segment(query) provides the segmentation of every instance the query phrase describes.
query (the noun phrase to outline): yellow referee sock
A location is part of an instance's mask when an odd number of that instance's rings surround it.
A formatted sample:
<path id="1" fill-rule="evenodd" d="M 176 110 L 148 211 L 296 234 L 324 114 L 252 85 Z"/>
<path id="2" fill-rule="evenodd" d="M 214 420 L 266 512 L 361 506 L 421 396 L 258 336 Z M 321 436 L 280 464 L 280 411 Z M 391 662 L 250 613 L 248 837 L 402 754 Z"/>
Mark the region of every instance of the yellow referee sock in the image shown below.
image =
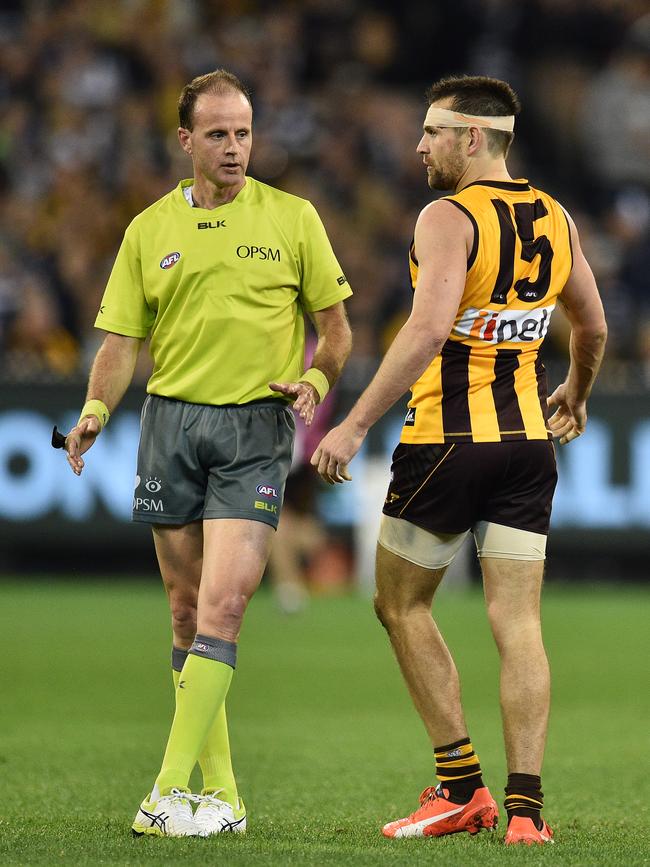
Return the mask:
<path id="1" fill-rule="evenodd" d="M 163 796 L 173 788 L 187 788 L 190 776 L 216 717 L 218 711 L 223 704 L 231 682 L 236 659 L 236 644 L 213 637 L 197 635 L 181 672 L 176 693 L 176 709 L 161 769 L 155 783 L 154 792 Z"/>
<path id="2" fill-rule="evenodd" d="M 238 800 L 238 792 L 232 766 L 225 701 L 218 711 L 198 759 L 203 778 L 203 792 L 220 791 L 220 798 L 236 807 Z M 180 674 L 189 652 L 173 646 L 172 653 L 172 674 L 175 690 L 180 679 Z"/>

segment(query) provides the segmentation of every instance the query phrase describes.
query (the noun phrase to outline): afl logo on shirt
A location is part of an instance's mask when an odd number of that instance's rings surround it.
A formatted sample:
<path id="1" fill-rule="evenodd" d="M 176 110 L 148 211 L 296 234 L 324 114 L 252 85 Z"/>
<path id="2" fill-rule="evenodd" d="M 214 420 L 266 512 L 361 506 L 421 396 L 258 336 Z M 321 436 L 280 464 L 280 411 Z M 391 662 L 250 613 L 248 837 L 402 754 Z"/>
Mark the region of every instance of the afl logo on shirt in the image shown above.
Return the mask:
<path id="1" fill-rule="evenodd" d="M 168 254 L 161 260 L 160 265 L 160 269 L 166 270 L 170 268 L 174 265 L 180 260 L 181 256 L 180 252 L 173 252 Z"/>

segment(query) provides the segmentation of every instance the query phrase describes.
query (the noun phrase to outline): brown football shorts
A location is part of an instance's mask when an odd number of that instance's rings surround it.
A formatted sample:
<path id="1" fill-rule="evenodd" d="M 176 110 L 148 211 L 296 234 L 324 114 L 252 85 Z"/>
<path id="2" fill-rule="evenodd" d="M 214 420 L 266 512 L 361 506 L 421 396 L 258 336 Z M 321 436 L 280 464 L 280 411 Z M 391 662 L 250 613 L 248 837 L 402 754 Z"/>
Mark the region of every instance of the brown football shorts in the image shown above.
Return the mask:
<path id="1" fill-rule="evenodd" d="M 546 535 L 549 527 L 552 499 L 557 481 L 557 470 L 553 443 L 548 440 L 522 440 L 509 442 L 436 444 L 398 444 L 393 455 L 390 484 L 383 510 L 384 514 L 406 520 L 430 532 L 456 534 L 472 529 L 478 522 L 484 521 Z"/>

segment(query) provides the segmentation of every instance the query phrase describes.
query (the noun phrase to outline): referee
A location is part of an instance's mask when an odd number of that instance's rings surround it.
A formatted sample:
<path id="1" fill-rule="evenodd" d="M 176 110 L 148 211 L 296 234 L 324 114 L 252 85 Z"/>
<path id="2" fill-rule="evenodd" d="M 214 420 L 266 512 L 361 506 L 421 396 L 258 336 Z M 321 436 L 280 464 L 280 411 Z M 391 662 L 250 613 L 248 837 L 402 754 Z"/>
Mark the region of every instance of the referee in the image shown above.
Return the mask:
<path id="1" fill-rule="evenodd" d="M 175 714 L 161 768 L 132 825 L 134 835 L 193 836 L 246 830 L 246 812 L 236 786 L 231 763 L 225 703 L 236 662 L 238 638 L 246 606 L 261 580 L 278 520 L 292 452 L 294 425 L 289 402 L 309 425 L 317 405 L 337 379 L 351 349 L 351 335 L 342 300 L 352 294 L 314 207 L 307 201 L 272 188 L 246 176 L 252 142 L 252 106 L 246 87 L 230 72 L 218 70 L 186 84 L 179 99 L 179 141 L 193 162 L 193 176 L 138 215 L 127 228 L 94 324 L 108 332 L 91 368 L 86 403 L 65 444 L 70 466 L 78 476 L 84 467 L 83 454 L 91 447 L 129 386 L 142 342 L 148 335 L 154 364 L 142 413 L 132 519 L 151 524 L 161 574 L 170 603 L 173 635 L 172 664 L 176 696 Z M 319 339 L 310 369 L 304 370 L 304 312 L 311 318 Z M 187 784 L 198 759 L 204 779 L 201 795 L 191 794 Z"/>

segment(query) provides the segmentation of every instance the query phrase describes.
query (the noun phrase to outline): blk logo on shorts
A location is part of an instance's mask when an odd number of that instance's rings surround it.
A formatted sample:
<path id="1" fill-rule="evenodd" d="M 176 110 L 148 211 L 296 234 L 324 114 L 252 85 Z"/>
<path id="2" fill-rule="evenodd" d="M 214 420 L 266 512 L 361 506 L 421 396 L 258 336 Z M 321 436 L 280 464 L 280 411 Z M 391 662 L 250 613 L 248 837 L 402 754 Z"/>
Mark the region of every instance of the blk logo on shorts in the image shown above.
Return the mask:
<path id="1" fill-rule="evenodd" d="M 278 506 L 275 504 L 271 504 L 264 501 L 254 501 L 254 508 L 268 512 L 274 515 L 278 515 Z"/>

